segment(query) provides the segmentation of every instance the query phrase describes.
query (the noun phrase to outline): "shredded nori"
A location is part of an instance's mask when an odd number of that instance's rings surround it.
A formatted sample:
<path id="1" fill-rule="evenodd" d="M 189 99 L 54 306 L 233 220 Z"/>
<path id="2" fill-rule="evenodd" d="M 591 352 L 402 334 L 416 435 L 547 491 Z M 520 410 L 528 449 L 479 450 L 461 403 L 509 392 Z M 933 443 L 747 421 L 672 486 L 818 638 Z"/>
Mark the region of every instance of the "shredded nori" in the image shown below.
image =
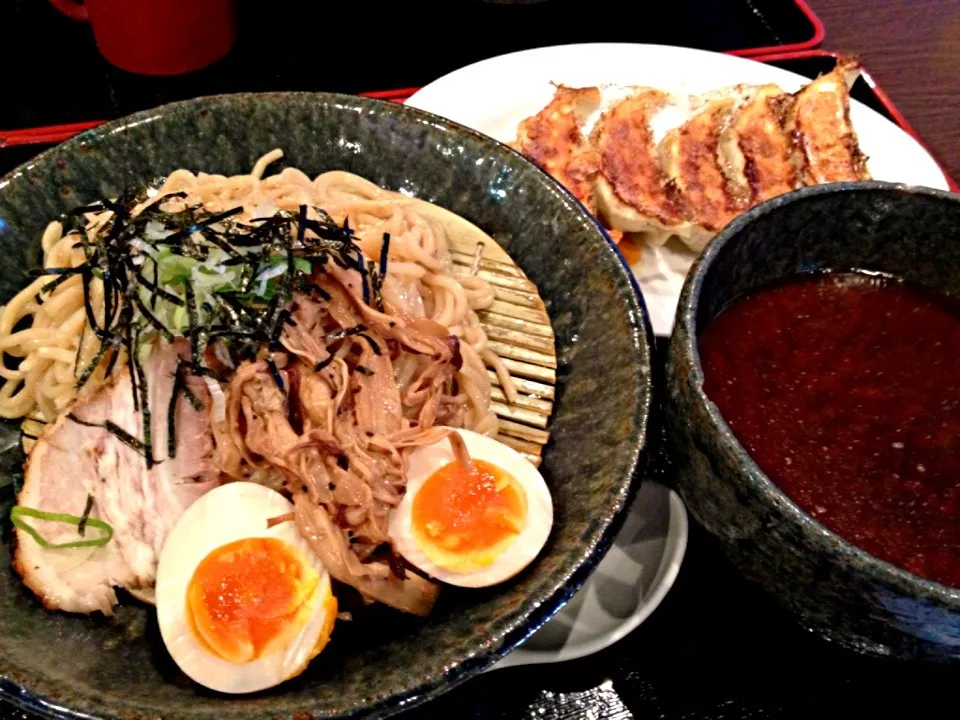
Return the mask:
<path id="1" fill-rule="evenodd" d="M 84 538 L 87 523 L 93 506 L 94 499 L 92 495 L 88 493 L 87 498 L 83 512 L 77 525 L 77 531 L 80 536 Z"/>
<path id="2" fill-rule="evenodd" d="M 38 276 L 48 275 L 71 276 L 79 274 L 86 271 L 86 262 L 76 267 L 63 267 L 41 268 L 34 270 L 31 274 Z"/>
<path id="3" fill-rule="evenodd" d="M 148 470 L 153 464 L 152 458 L 147 453 L 148 444 L 142 440 L 138 439 L 128 432 L 111 421 L 107 420 L 103 423 L 102 427 L 130 447 L 146 457 Z M 145 423 L 145 430 L 150 426 Z"/>
<path id="4" fill-rule="evenodd" d="M 325 368 L 332 363 L 335 357 L 332 353 L 331 355 L 317 363 L 314 367 L 314 371 L 318 372 Z"/>
<path id="5" fill-rule="evenodd" d="M 145 448 L 146 465 L 148 470 L 154 465 L 154 458 L 152 438 L 152 430 L 151 411 L 149 405 L 149 394 L 145 374 L 137 356 L 139 348 L 135 346 L 133 365 L 139 386 L 140 404 L 140 410 L 142 417 L 144 432 L 144 437 L 143 444 Z"/>
<path id="6" fill-rule="evenodd" d="M 189 385 L 184 380 L 183 391 L 184 397 L 194 410 L 198 412 L 202 412 L 204 408 L 202 401 L 197 397 L 189 387 Z"/>
<path id="7" fill-rule="evenodd" d="M 140 404 L 138 386 L 137 368 L 134 362 L 136 352 L 139 345 L 139 336 L 140 330 L 138 328 L 132 331 L 128 330 L 124 339 L 128 356 L 127 360 L 128 370 L 130 377 L 134 408 L 137 413 L 140 409 Z"/>
<path id="8" fill-rule="evenodd" d="M 328 344 L 342 339 L 349 336 L 359 334 L 364 332 L 368 329 L 364 324 L 359 324 L 350 328 L 345 328 L 333 331 L 324 336 L 324 342 Z"/>
<path id="9" fill-rule="evenodd" d="M 188 331 L 191 354 L 191 362 L 195 370 L 200 364 L 198 319 L 195 296 L 192 284 L 189 278 L 185 278 L 183 282 L 185 291 L 187 313 L 188 317 Z"/>
<path id="10" fill-rule="evenodd" d="M 391 238 L 390 234 L 385 232 L 383 234 L 381 251 L 379 261 L 379 273 L 381 277 L 386 277 L 387 271 L 389 250 Z"/>
<path id="11" fill-rule="evenodd" d="M 176 452 L 176 409 L 178 398 L 185 386 L 182 370 L 182 364 L 178 363 L 174 372 L 174 382 L 170 402 L 168 408 L 168 414 L 167 418 L 168 428 L 168 446 L 167 453 L 169 458 L 175 458 Z"/>
<path id="12" fill-rule="evenodd" d="M 359 336 L 369 343 L 370 346 L 375 355 L 380 356 L 382 355 L 382 351 L 378 344 L 368 335 L 365 333 L 359 333 Z"/>
<path id="13" fill-rule="evenodd" d="M 315 283 L 310 283 L 307 287 L 307 289 L 316 294 L 324 301 L 329 301 L 332 299 L 329 293 L 328 293 L 321 287 Z"/>
<path id="14" fill-rule="evenodd" d="M 104 376 L 108 378 L 111 374 L 120 354 L 119 347 L 122 343 L 122 338 L 116 337 L 111 340 L 110 347 L 110 356 L 104 371 Z"/>
<path id="15" fill-rule="evenodd" d="M 355 368 L 356 372 L 357 372 L 365 376 L 372 376 L 374 373 L 374 371 L 362 365 L 357 364 Z"/>
<path id="16" fill-rule="evenodd" d="M 90 284 L 93 276 L 92 270 L 86 265 L 86 271 L 81 274 L 83 289 L 85 312 L 89 326 L 99 338 L 104 339 L 108 336 L 98 325 L 90 299 Z"/>
<path id="17" fill-rule="evenodd" d="M 64 274 L 60 275 L 50 282 L 42 286 L 38 294 L 38 303 L 42 302 L 40 301 L 39 296 L 43 294 L 49 294 L 62 284 L 71 278 L 73 274 Z M 77 267 L 83 267 L 82 265 Z"/>
<path id="18" fill-rule="evenodd" d="M 132 435 L 128 432 L 111 421 L 107 420 L 102 423 L 97 423 L 85 421 L 79 418 L 70 412 L 67 416 L 70 420 L 78 424 L 88 427 L 100 428 L 106 430 L 115 436 L 124 443 L 145 457 L 146 444 Z M 148 467 L 152 467 L 153 464 L 148 457 Z"/>
<path id="19" fill-rule="evenodd" d="M 75 386 L 79 391 L 88 381 L 102 360 L 106 352 L 111 346 L 109 340 L 102 340 L 98 351 L 88 364 L 78 379 Z"/>
<path id="20" fill-rule="evenodd" d="M 287 305 L 297 291 L 308 292 L 328 302 L 331 296 L 310 277 L 322 271 L 330 258 L 342 268 L 357 270 L 362 278 L 364 302 L 382 308 L 380 288 L 387 266 L 389 235 L 385 235 L 379 265 L 366 263 L 347 220 L 340 226 L 323 209 L 314 208 L 318 219 L 308 219 L 308 205 L 299 206 L 298 212 L 281 211 L 271 217 L 255 219 L 254 225 L 221 222 L 244 211 L 240 206 L 211 215 L 199 204 L 174 213 L 161 210 L 159 201 L 144 209 L 137 217 L 130 217 L 131 209 L 147 195 L 141 191 L 75 209 L 63 219 L 69 233 L 81 227 L 83 213 L 111 210 L 113 215 L 92 239 L 80 231 L 76 247 L 82 247 L 87 261 L 75 268 L 46 268 L 38 274 L 57 276 L 40 290 L 43 295 L 77 274 L 82 278 L 86 321 L 101 343 L 94 357 L 81 372 L 80 363 L 84 339 L 82 333 L 75 360 L 78 389 L 84 386 L 110 352 L 105 368 L 110 375 L 123 348 L 127 355 L 135 408 L 143 415 L 143 441 L 108 421 L 101 426 L 146 457 L 148 468 L 154 464 L 146 377 L 139 361 L 139 332 L 155 331 L 170 341 L 179 331 L 164 324 L 165 313 L 156 311 L 161 301 L 186 309 L 191 358 L 178 366 L 175 390 L 168 413 L 170 456 L 175 452 L 175 405 L 181 394 L 199 411 L 204 405 L 188 388 L 185 373 L 227 380 L 203 362 L 204 352 L 213 342 L 223 342 L 234 363 L 254 358 L 264 345 L 278 350 L 285 325 L 296 326 Z M 130 245 L 136 239 L 152 247 L 167 246 L 182 257 L 206 258 L 212 248 L 218 248 L 229 256 L 221 264 L 240 267 L 239 293 L 234 289 L 215 290 L 199 304 L 191 279 L 186 277 L 182 296 L 161 286 L 158 256 L 144 253 L 154 265 L 150 270 L 134 263 Z M 267 259 L 280 255 L 286 259 L 285 277 L 269 284 L 267 293 L 257 294 L 253 283 Z M 329 343 L 360 333 L 378 356 L 382 350 L 361 325 L 333 332 L 324 339 Z M 98 322 L 91 300 L 92 281 L 96 277 L 103 281 L 103 323 Z M 145 240 L 142 228 L 150 221 L 159 221 L 170 234 L 161 239 Z M 266 362 L 276 383 L 283 391 L 283 380 L 271 354 Z M 309 261 L 311 272 L 299 271 L 296 261 L 301 258 Z M 319 371 L 333 362 L 333 354 L 314 367 Z M 186 193 L 175 193 L 166 197 L 186 197 Z M 141 286 L 150 293 L 141 297 Z M 360 373 L 373 372 L 361 367 Z"/>
<path id="21" fill-rule="evenodd" d="M 272 328 L 269 340 L 269 346 L 272 351 L 278 349 L 280 337 L 284 326 L 288 321 L 292 321 L 289 310 L 283 308 L 278 314 Z"/>
<path id="22" fill-rule="evenodd" d="M 215 224 L 234 215 L 243 212 L 243 207 L 239 206 L 229 210 L 216 214 L 195 222 L 191 225 L 182 229 L 163 239 L 158 241 L 158 244 L 173 245 L 181 243 L 193 234 L 210 225 Z"/>
<path id="23" fill-rule="evenodd" d="M 158 297 L 176 306 L 181 307 L 185 305 L 185 301 L 178 296 L 165 290 L 159 286 L 159 263 L 151 258 L 153 269 L 153 279 L 149 280 L 143 276 L 142 272 L 137 274 L 135 278 L 138 283 L 151 291 L 151 309 L 155 309 Z"/>
<path id="24" fill-rule="evenodd" d="M 134 293 L 131 299 L 136 305 L 141 314 L 147 322 L 159 332 L 163 337 L 169 341 L 174 339 L 173 333 L 155 317 L 142 301 L 138 294 Z"/>
<path id="25" fill-rule="evenodd" d="M 285 390 L 282 378 L 277 367 L 274 359 L 272 355 L 265 360 L 272 376 L 279 389 L 284 394 Z"/>

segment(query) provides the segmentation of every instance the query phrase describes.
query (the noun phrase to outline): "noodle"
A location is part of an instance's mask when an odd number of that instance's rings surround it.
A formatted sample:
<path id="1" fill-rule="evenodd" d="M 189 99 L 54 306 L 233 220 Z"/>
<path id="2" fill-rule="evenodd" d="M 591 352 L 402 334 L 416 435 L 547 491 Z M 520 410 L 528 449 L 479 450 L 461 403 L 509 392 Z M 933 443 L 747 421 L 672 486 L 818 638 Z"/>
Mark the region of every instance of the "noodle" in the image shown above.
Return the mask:
<path id="1" fill-rule="evenodd" d="M 483 363 L 493 368 L 509 401 L 516 397 L 515 387 L 500 358 L 487 347 L 487 339 L 476 313 L 494 302 L 490 284 L 475 275 L 453 275 L 444 228 L 417 213 L 407 198 L 347 172 L 326 172 L 312 179 L 296 168 L 285 168 L 273 176 L 263 177 L 269 165 L 284 156 L 278 148 L 257 159 L 250 174 L 231 177 L 176 169 L 150 197 L 132 210 L 132 217 L 158 203 L 164 212 L 177 212 L 198 204 L 211 213 L 243 207 L 235 222 L 246 223 L 282 210 L 293 211 L 306 204 L 308 219 L 320 219 L 315 208 L 321 208 L 339 224 L 348 223 L 362 252 L 373 262 L 380 260 L 386 232 L 391 238 L 382 291 L 386 314 L 368 306 L 362 310 L 365 320 L 389 321 L 401 328 L 421 317 L 439 324 L 463 342 L 463 363 L 457 374 L 459 392 L 445 401 L 465 405 L 464 426 L 495 435 L 498 421 L 490 406 L 490 382 Z M 78 378 L 99 353 L 102 344 L 86 321 L 83 277 L 79 273 L 64 279 L 56 275 L 41 275 L 6 304 L 0 314 L 0 351 L 21 361 L 18 368 L 0 367 L 0 416 L 6 418 L 39 417 L 50 423 L 80 394 L 101 386 L 113 352 L 118 366 L 125 361 L 122 348 L 108 349 L 88 382 L 78 391 Z M 77 231 L 65 234 L 62 223 L 50 222 L 41 239 L 45 268 L 76 268 L 87 260 Z M 89 277 L 89 303 L 97 323 L 104 323 L 104 289 L 100 278 Z M 108 210 L 86 214 L 86 237 L 92 240 L 114 215 Z M 418 370 L 402 358 L 394 369 L 402 391 Z M 52 289 L 43 289 L 57 279 L 63 280 Z M 185 197 L 168 197 L 174 193 L 185 193 Z"/>

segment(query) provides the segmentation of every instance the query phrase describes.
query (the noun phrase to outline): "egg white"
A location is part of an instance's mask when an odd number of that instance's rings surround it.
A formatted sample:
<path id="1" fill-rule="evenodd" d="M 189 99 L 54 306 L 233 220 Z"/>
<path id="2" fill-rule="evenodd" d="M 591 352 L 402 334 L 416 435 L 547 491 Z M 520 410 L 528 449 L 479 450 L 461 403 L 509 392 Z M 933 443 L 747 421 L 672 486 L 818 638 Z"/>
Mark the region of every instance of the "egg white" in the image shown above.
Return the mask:
<path id="1" fill-rule="evenodd" d="M 298 674 L 308 664 L 327 619 L 327 601 L 331 594 L 329 575 L 291 521 L 267 528 L 268 519 L 293 512 L 293 505 L 274 490 L 250 482 L 237 482 L 224 485 L 207 493 L 189 507 L 167 537 L 160 556 L 156 587 L 156 599 L 159 628 L 166 647 L 180 668 L 195 681 L 204 686 L 225 693 L 248 693 L 272 687 Z M 186 602 L 188 585 L 199 563 L 214 549 L 237 540 L 254 537 L 275 538 L 287 543 L 318 571 L 319 581 L 313 597 L 313 611 L 302 629 L 285 649 L 243 664 L 229 662 L 213 654 L 198 642 L 187 618 Z"/>
<path id="2" fill-rule="evenodd" d="M 407 482 L 405 497 L 391 515 L 389 533 L 397 552 L 413 565 L 437 580 L 460 587 L 486 587 L 509 579 L 532 562 L 544 546 L 551 530 L 553 521 L 552 497 L 543 478 L 534 466 L 517 451 L 489 437 L 465 430 L 457 429 L 472 459 L 483 460 L 497 466 L 514 477 L 526 496 L 527 512 L 523 528 L 512 543 L 487 567 L 469 572 L 454 572 L 435 564 L 424 552 L 415 538 L 412 526 L 412 510 L 415 497 L 427 480 L 440 468 L 456 460 L 452 447 L 448 439 L 415 449 L 408 457 Z"/>

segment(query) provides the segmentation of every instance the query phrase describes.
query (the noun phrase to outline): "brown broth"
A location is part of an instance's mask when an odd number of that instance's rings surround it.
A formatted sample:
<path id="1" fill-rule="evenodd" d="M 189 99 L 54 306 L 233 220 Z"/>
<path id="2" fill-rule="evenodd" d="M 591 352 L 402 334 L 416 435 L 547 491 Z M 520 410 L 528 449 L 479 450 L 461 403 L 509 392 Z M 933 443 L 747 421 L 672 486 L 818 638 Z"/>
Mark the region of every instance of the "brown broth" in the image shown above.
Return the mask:
<path id="1" fill-rule="evenodd" d="M 761 290 L 736 301 L 707 326 L 699 342 L 706 392 L 758 466 L 794 501 L 826 527 L 870 553 L 914 574 L 960 588 L 960 313 L 954 302 L 907 283 L 859 274 L 845 273 L 804 276 Z"/>

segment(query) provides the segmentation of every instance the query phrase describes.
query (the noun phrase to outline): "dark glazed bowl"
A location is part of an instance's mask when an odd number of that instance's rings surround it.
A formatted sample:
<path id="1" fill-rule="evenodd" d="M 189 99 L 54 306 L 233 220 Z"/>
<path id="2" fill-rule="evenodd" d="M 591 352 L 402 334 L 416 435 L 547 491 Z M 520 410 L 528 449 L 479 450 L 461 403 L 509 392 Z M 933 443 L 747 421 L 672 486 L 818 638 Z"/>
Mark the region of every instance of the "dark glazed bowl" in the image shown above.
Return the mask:
<path id="1" fill-rule="evenodd" d="M 69 208 L 146 183 L 179 167 L 226 174 L 247 173 L 259 155 L 281 146 L 287 155 L 278 166 L 296 165 L 311 175 L 334 168 L 356 172 L 387 188 L 402 190 L 457 212 L 493 235 L 538 286 L 556 331 L 559 370 L 550 442 L 541 468 L 553 494 L 556 516 L 549 543 L 534 564 L 511 582 L 482 591 L 445 590 L 434 615 L 422 622 L 379 607 L 368 611 L 360 622 L 338 624 L 331 644 L 302 676 L 270 691 L 242 698 L 208 693 L 179 674 L 159 639 L 153 611 L 133 603 L 121 606 L 113 619 L 45 612 L 10 569 L 8 514 L 19 456 L 0 454 L 0 509 L 4 530 L 0 553 L 0 694 L 49 716 L 206 719 L 294 718 L 357 716 L 383 717 L 440 693 L 493 664 L 551 617 L 581 585 L 610 544 L 640 480 L 651 400 L 649 323 L 629 271 L 598 225 L 566 191 L 516 153 L 486 137 L 432 115 L 395 104 L 339 95 L 282 93 L 212 97 L 166 106 L 101 126 L 47 152 L 0 180 L 0 300 L 4 301 L 27 281 L 29 268 L 39 266 L 39 235 L 47 222 Z"/>
<path id="2" fill-rule="evenodd" d="M 717 409 L 702 391 L 703 376 L 697 346 L 699 332 L 735 297 L 776 280 L 821 269 L 859 269 L 883 271 L 956 296 L 960 294 L 960 195 L 877 182 L 814 186 L 772 200 L 736 219 L 713 241 L 691 270 L 682 292 L 668 358 L 666 423 L 678 467 L 680 492 L 695 518 L 719 540 L 729 558 L 750 578 L 772 594 L 807 627 L 832 640 L 860 651 L 905 658 L 960 659 L 960 591 L 914 576 L 860 550 L 819 524 L 791 501 L 763 473 L 737 441 Z"/>

